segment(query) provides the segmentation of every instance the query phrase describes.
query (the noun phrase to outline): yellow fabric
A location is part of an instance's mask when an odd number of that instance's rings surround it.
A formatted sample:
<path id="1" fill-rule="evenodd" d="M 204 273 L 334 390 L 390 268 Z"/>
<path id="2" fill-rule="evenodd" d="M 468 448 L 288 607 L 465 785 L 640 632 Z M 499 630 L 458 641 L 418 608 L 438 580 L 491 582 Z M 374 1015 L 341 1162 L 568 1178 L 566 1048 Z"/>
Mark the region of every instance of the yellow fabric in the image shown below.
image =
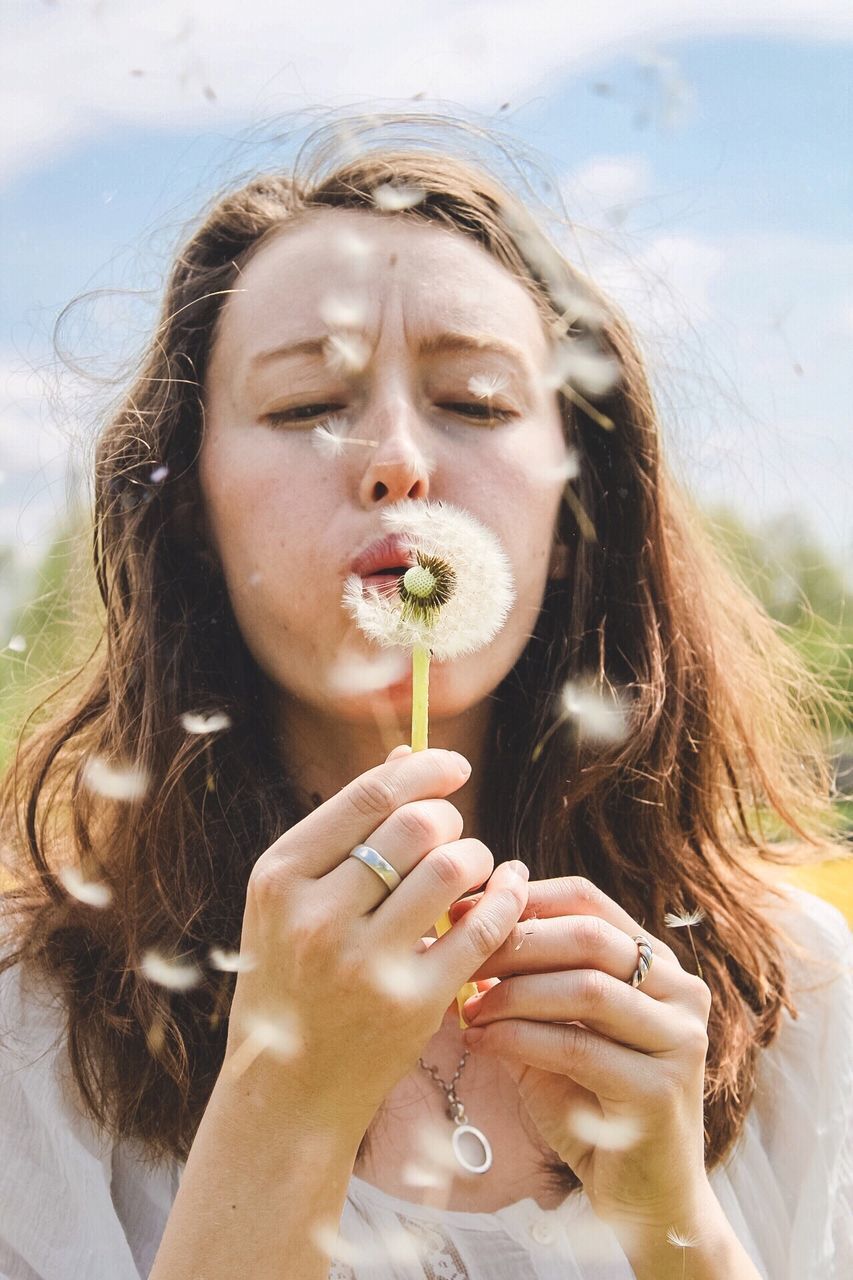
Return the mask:
<path id="1" fill-rule="evenodd" d="M 800 887 L 831 903 L 845 915 L 849 925 L 853 930 L 853 857 L 826 862 L 818 865 L 786 868 L 780 871 L 780 879 Z"/>

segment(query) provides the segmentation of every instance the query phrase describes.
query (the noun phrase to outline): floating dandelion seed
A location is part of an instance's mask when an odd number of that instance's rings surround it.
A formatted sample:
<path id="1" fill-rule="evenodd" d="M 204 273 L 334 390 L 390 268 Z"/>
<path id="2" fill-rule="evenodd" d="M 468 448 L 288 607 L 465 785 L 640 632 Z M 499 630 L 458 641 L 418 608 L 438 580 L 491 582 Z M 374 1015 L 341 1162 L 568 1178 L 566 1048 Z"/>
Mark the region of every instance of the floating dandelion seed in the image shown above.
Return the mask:
<path id="1" fill-rule="evenodd" d="M 698 907 L 689 913 L 666 913 L 664 917 L 665 925 L 672 928 L 686 927 L 697 967 L 697 975 L 703 979 L 703 974 L 692 933 L 692 926 L 699 923 L 706 918 L 706 912 L 702 907 Z"/>
<path id="2" fill-rule="evenodd" d="M 214 712 L 207 716 L 193 713 L 184 713 L 181 717 L 181 723 L 186 732 L 195 735 L 211 734 L 221 732 L 231 727 L 231 718 L 224 712 Z"/>
<path id="3" fill-rule="evenodd" d="M 686 1273 L 686 1249 L 695 1247 L 699 1242 L 699 1236 L 695 1234 L 683 1233 L 678 1232 L 675 1227 L 670 1227 L 667 1232 L 666 1236 L 667 1242 L 677 1248 L 681 1248 L 682 1252 L 682 1280 L 684 1280 Z"/>
<path id="4" fill-rule="evenodd" d="M 354 654 L 341 657 L 332 666 L 327 676 L 327 686 L 331 692 L 347 696 L 386 689 L 403 678 L 408 670 L 409 663 L 403 650 L 389 650 L 382 652 L 375 657 L 367 658 Z"/>
<path id="5" fill-rule="evenodd" d="M 331 329 L 357 329 L 364 325 L 367 313 L 366 302 L 362 297 L 358 297 L 336 294 L 328 296 L 320 301 L 319 312 L 322 319 Z"/>
<path id="6" fill-rule="evenodd" d="M 112 892 L 108 886 L 99 882 L 85 881 L 77 867 L 65 866 L 58 871 L 58 877 L 63 886 L 70 895 L 79 901 L 95 908 L 104 908 L 109 905 L 112 900 Z"/>
<path id="7" fill-rule="evenodd" d="M 588 395 L 599 397 L 611 390 L 619 380 L 621 370 L 618 360 L 602 351 L 590 342 L 573 339 L 564 339 L 553 346 L 549 367 L 543 379 L 545 386 L 551 389 L 561 388 L 567 383 L 574 389 Z"/>
<path id="8" fill-rule="evenodd" d="M 143 954 L 140 967 L 142 972 L 147 979 L 170 990 L 183 991 L 190 989 L 201 982 L 203 976 L 197 966 L 168 958 L 154 950 L 148 950 Z"/>
<path id="9" fill-rule="evenodd" d="M 435 1189 L 448 1187 L 450 1179 L 449 1175 L 427 1167 L 412 1161 L 406 1164 L 401 1171 L 401 1179 L 405 1185 L 414 1187 Z"/>
<path id="10" fill-rule="evenodd" d="M 560 697 L 564 720 L 570 721 L 574 725 L 579 738 L 586 741 L 604 744 L 613 744 L 623 741 L 627 735 L 628 727 L 626 712 L 615 693 L 609 690 L 600 690 L 591 684 L 568 680 L 564 685 Z"/>
<path id="11" fill-rule="evenodd" d="M 419 187 L 384 183 L 373 189 L 372 194 L 374 202 L 379 209 L 390 212 L 402 211 L 413 207 L 422 202 L 426 195 L 426 191 Z"/>
<path id="12" fill-rule="evenodd" d="M 350 1267 L 364 1264 L 366 1260 L 364 1247 L 358 1245 L 339 1234 L 339 1225 L 330 1221 L 316 1223 L 311 1229 L 311 1237 L 314 1243 L 327 1258 Z"/>
<path id="13" fill-rule="evenodd" d="M 390 995 L 395 995 L 415 999 L 422 989 L 423 975 L 415 955 L 409 952 L 392 952 L 387 950 L 370 956 L 368 964 L 368 979 L 376 989 Z"/>
<path id="14" fill-rule="evenodd" d="M 14 634 L 9 640 L 6 647 L 9 651 L 16 653 L 21 653 L 26 651 L 27 647 L 27 642 L 25 637 L 20 634 Z"/>
<path id="15" fill-rule="evenodd" d="M 459 1165 L 453 1147 L 452 1138 L 445 1124 L 439 1125 L 432 1121 L 428 1121 L 416 1127 L 415 1138 L 416 1148 L 422 1160 L 435 1169 L 444 1171 L 448 1181 L 459 1171 Z"/>
<path id="16" fill-rule="evenodd" d="M 368 447 L 377 447 L 378 441 L 372 439 L 350 436 L 346 433 L 349 428 L 349 421 L 342 415 L 334 415 L 314 428 L 311 434 L 312 443 L 323 454 L 328 457 L 335 458 L 342 454 L 346 445 L 362 445 Z"/>
<path id="17" fill-rule="evenodd" d="M 362 335 L 340 331 L 330 334 L 324 343 L 324 357 L 326 365 L 332 372 L 344 374 L 356 374 L 362 372 L 369 362 L 371 351 L 370 345 Z"/>
<path id="18" fill-rule="evenodd" d="M 363 237 L 351 231 L 343 231 L 336 234 L 333 242 L 342 257 L 346 259 L 351 269 L 357 274 L 362 275 L 366 274 L 369 264 L 369 260 L 374 252 L 373 246 Z"/>
<path id="19" fill-rule="evenodd" d="M 578 1138 L 603 1149 L 613 1151 L 626 1150 L 636 1143 L 641 1135 L 641 1128 L 638 1122 L 628 1117 L 605 1118 L 584 1107 L 578 1107 L 571 1110 L 568 1117 L 569 1126 Z"/>
<path id="20" fill-rule="evenodd" d="M 162 464 L 152 470 L 149 477 L 149 483 L 158 484 L 164 481 L 169 476 L 169 466 Z"/>
<path id="21" fill-rule="evenodd" d="M 250 971 L 256 967 L 256 960 L 247 954 L 243 954 L 238 951 L 226 951 L 217 947 L 211 947 L 209 954 L 209 959 L 212 967 L 220 971 L 232 973 Z"/>
<path id="22" fill-rule="evenodd" d="M 278 1062 L 288 1062 L 302 1050 L 302 1039 L 297 1015 L 292 1011 L 286 1011 L 274 1019 L 253 1015 L 246 1018 L 247 1035 L 225 1064 L 228 1073 L 232 1079 L 237 1079 L 247 1070 L 262 1052 L 269 1052 Z"/>
<path id="23" fill-rule="evenodd" d="M 560 460 L 554 464 L 524 463 L 525 473 L 533 483 L 545 486 L 561 483 L 565 484 L 577 478 L 580 473 L 580 458 L 576 449 L 568 448 L 564 452 Z"/>
<path id="24" fill-rule="evenodd" d="M 471 394 L 480 399 L 489 400 L 506 390 L 508 386 L 508 379 L 502 374 L 495 375 L 474 375 L 469 380 L 467 386 Z"/>
<path id="25" fill-rule="evenodd" d="M 149 782 L 148 775 L 143 769 L 129 764 L 125 765 L 112 764 L 97 756 L 92 756 L 85 763 L 82 775 L 82 782 L 90 791 L 109 799 L 131 801 L 137 800 L 144 796 Z"/>

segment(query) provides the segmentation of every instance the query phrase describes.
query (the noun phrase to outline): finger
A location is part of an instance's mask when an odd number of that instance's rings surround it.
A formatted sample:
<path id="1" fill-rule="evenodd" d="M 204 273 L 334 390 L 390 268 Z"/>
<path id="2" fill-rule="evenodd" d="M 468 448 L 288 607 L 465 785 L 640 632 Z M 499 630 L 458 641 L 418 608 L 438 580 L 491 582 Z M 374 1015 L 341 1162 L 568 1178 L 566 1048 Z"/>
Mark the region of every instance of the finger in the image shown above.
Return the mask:
<path id="1" fill-rule="evenodd" d="M 451 751 L 429 748 L 377 766 L 356 778 L 279 838 L 267 853 L 273 859 L 281 858 L 287 861 L 290 874 L 313 880 L 325 875 L 344 860 L 355 845 L 369 842 L 369 836 L 401 805 L 417 800 L 448 796 L 461 787 L 470 775 L 470 768 L 464 758 Z"/>
<path id="2" fill-rule="evenodd" d="M 478 906 L 433 944 L 425 956 L 425 971 L 437 989 L 459 989 L 465 982 L 475 980 L 471 977 L 511 931 L 526 903 L 527 879 L 516 868 L 517 863 L 502 863 L 490 877 Z"/>
<path id="3" fill-rule="evenodd" d="M 587 1027 L 631 1049 L 650 1054 L 665 1054 L 680 1049 L 695 1023 L 681 1011 L 662 1002 L 645 998 L 640 991 L 597 970 L 575 970 L 541 975 L 523 975 L 504 979 L 486 992 L 467 1001 L 463 1011 L 467 1023 L 483 1026 L 510 1019 L 560 1023 L 580 1021 Z"/>
<path id="4" fill-rule="evenodd" d="M 366 842 L 389 863 L 405 883 L 418 863 L 427 856 L 439 855 L 440 847 L 456 845 L 462 833 L 463 820 L 457 809 L 446 799 L 419 800 L 402 806 L 380 825 Z M 377 908 L 393 894 L 399 894 L 402 884 L 391 890 L 376 873 L 358 859 L 347 857 L 324 878 L 324 891 L 332 894 L 340 901 L 348 902 L 353 913 L 365 915 Z M 473 883 L 464 866 L 464 858 L 460 856 L 460 864 L 455 882 L 460 885 L 460 894 Z M 425 932 L 414 923 L 415 937 Z M 451 848 L 446 855 L 449 859 L 458 856 Z M 446 876 L 452 874 L 450 868 L 440 867 Z M 410 890 L 403 898 L 407 903 L 411 897 Z M 489 857 L 487 875 L 494 861 Z"/>
<path id="5" fill-rule="evenodd" d="M 412 754 L 412 748 L 406 744 L 400 744 L 391 750 L 386 758 L 385 764 L 395 759 L 403 758 L 407 754 Z"/>
<path id="6" fill-rule="evenodd" d="M 553 919 L 522 919 L 504 942 L 475 974 L 474 978 L 496 976 L 502 978 L 521 973 L 542 973 L 576 969 L 596 969 L 629 984 L 638 966 L 639 948 L 634 939 L 599 916 L 567 916 Z M 684 997 L 686 990 L 686 981 L 692 979 L 677 963 L 658 951 L 652 940 L 652 963 L 639 989 L 644 996 L 663 1000 Z"/>
<path id="7" fill-rule="evenodd" d="M 494 867 L 494 858 L 487 846 L 473 838 L 466 838 L 434 848 L 418 859 L 401 884 L 381 902 L 373 914 L 374 935 L 381 945 L 410 944 L 430 929 L 453 901 L 475 884 L 480 884 L 491 875 Z"/>
<path id="8" fill-rule="evenodd" d="M 672 1089 L 657 1059 L 613 1042 L 598 1033 L 583 1026 L 520 1020 L 509 1020 L 491 1024 L 483 1028 L 475 1027 L 463 1033 L 465 1044 L 477 1053 L 487 1053 L 570 1078 L 593 1093 L 603 1102 L 635 1102 L 641 1105 L 666 1100 Z"/>
<path id="9" fill-rule="evenodd" d="M 588 879 L 581 876 L 567 876 L 532 881 L 526 916 L 542 919 L 571 915 L 598 916 L 632 938 L 638 934 L 642 934 L 649 939 L 656 954 L 667 954 L 677 961 L 675 954 L 666 943 L 650 934 L 646 928 L 631 917 L 623 908 Z"/>

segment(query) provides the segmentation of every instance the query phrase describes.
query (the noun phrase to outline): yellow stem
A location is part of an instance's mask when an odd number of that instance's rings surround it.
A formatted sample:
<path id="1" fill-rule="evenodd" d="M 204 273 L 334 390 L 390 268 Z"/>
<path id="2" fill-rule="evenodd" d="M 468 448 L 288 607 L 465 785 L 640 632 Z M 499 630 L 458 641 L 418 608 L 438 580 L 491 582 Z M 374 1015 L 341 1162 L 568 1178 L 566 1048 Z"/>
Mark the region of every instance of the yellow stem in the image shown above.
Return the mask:
<path id="1" fill-rule="evenodd" d="M 430 649 L 415 645 L 412 655 L 412 752 L 426 749 L 428 745 L 428 704 Z M 465 1002 L 471 996 L 480 993 L 476 983 L 466 983 L 456 996 L 460 1027 L 464 1030 L 468 1025 L 463 1016 L 462 1009 Z M 437 938 L 442 936 L 452 927 L 449 915 L 446 911 L 434 925 Z"/>

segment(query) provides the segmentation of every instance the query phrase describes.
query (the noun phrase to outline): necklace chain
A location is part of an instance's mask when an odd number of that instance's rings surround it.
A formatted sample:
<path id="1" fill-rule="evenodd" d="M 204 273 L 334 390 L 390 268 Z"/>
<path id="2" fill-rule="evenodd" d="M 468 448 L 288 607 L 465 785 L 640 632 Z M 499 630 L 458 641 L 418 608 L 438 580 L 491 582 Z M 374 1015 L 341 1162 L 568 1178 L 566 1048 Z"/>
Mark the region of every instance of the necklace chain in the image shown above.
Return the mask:
<path id="1" fill-rule="evenodd" d="M 470 1051 L 466 1050 L 451 1081 L 448 1083 L 441 1079 L 435 1067 L 430 1067 L 419 1057 L 418 1062 L 422 1069 L 430 1075 L 446 1094 L 448 1101 L 447 1115 L 457 1123 L 468 1123 L 464 1105 L 458 1097 L 455 1090 L 455 1085 L 463 1070 Z"/>

